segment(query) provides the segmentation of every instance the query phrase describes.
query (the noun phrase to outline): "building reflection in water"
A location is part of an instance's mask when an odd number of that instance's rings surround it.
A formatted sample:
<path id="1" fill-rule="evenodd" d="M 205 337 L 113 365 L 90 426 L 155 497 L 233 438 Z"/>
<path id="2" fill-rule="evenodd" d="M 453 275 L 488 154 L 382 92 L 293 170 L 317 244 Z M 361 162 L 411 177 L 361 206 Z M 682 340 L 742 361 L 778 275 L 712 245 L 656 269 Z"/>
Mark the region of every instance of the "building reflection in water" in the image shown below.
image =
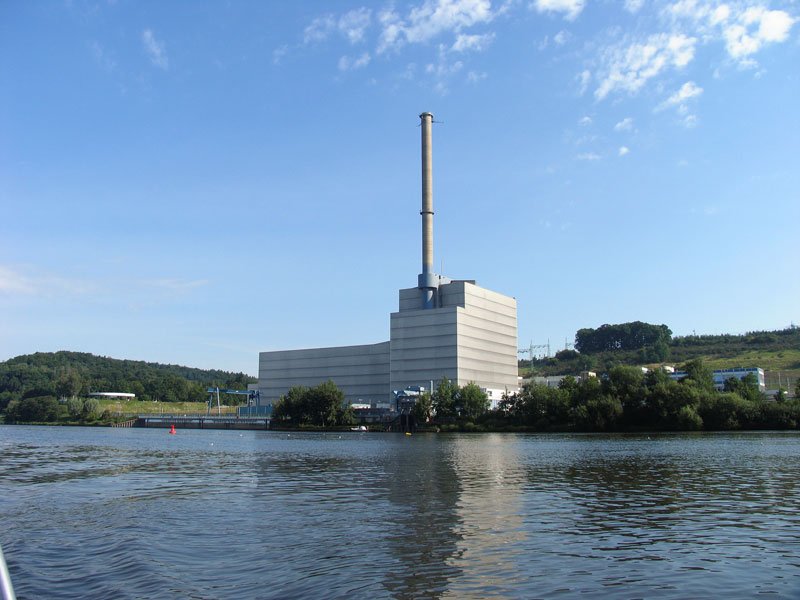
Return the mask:
<path id="1" fill-rule="evenodd" d="M 513 444 L 494 436 L 416 436 L 398 457 L 393 470 L 388 470 L 388 495 L 392 508 L 387 518 L 391 531 L 387 538 L 388 550 L 393 563 L 386 573 L 384 587 L 395 597 L 413 597 L 468 596 L 476 593 L 502 595 L 504 589 L 513 589 L 522 572 L 516 559 L 516 550 L 525 536 L 520 510 L 519 493 L 524 476 Z"/>

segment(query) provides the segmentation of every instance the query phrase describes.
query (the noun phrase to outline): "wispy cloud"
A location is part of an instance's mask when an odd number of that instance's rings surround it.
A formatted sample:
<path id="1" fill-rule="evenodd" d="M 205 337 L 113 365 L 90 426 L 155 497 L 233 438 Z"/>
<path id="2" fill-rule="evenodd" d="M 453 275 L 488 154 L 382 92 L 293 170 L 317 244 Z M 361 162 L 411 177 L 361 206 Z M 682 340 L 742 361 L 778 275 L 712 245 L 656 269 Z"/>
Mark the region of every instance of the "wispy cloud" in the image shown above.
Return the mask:
<path id="1" fill-rule="evenodd" d="M 581 96 L 587 92 L 592 76 L 590 70 L 585 70 L 576 76 L 576 78 L 580 86 L 579 93 Z"/>
<path id="2" fill-rule="evenodd" d="M 161 278 L 157 279 L 142 280 L 143 285 L 173 292 L 182 292 L 191 290 L 208 285 L 209 281 L 205 279 L 195 280 L 188 280 L 176 278 Z"/>
<path id="3" fill-rule="evenodd" d="M 427 0 L 421 4 L 412 8 L 405 18 L 392 9 L 383 10 L 377 17 L 382 29 L 377 52 L 381 53 L 390 50 L 395 50 L 407 43 L 411 44 L 427 42 L 444 33 L 458 33 L 474 25 L 489 23 L 494 17 L 490 0 Z"/>
<path id="4" fill-rule="evenodd" d="M 348 12 L 341 16 L 337 25 L 339 30 L 352 45 L 364 41 L 365 32 L 371 23 L 371 11 L 363 7 Z"/>
<path id="5" fill-rule="evenodd" d="M 565 19 L 570 20 L 575 20 L 582 11 L 585 5 L 585 0 L 535 0 L 534 5 L 535 9 L 539 12 L 544 12 L 563 13 Z"/>
<path id="6" fill-rule="evenodd" d="M 288 45 L 283 45 L 273 50 L 272 55 L 272 61 L 274 65 L 279 65 L 287 55 L 289 51 Z"/>
<path id="7" fill-rule="evenodd" d="M 627 11 L 631 13 L 636 13 L 642 8 L 644 4 L 644 0 L 624 0 L 624 6 Z"/>
<path id="8" fill-rule="evenodd" d="M 629 148 L 625 146 L 621 146 L 618 150 L 618 156 L 621 157 L 625 156 L 630 153 L 630 149 Z"/>
<path id="9" fill-rule="evenodd" d="M 103 47 L 102 45 L 95 41 L 90 43 L 89 47 L 92 53 L 94 59 L 98 65 L 107 71 L 113 71 L 116 67 L 116 62 Z"/>
<path id="10" fill-rule="evenodd" d="M 169 68 L 169 62 L 163 42 L 158 41 L 153 33 L 151 29 L 145 29 L 142 33 L 141 38 L 145 51 L 149 57 L 152 64 L 157 67 L 166 70 Z"/>
<path id="11" fill-rule="evenodd" d="M 370 54 L 366 52 L 357 57 L 342 56 L 338 62 L 338 67 L 340 71 L 347 71 L 359 69 L 367 66 L 371 59 Z"/>
<path id="12" fill-rule="evenodd" d="M 0 266 L 0 294 L 6 295 L 31 294 L 35 293 L 36 289 L 35 284 L 28 278 L 8 267 Z"/>
<path id="13" fill-rule="evenodd" d="M 67 296 L 84 295 L 97 292 L 100 287 L 89 281 L 48 273 L 34 272 L 24 273 L 17 269 L 7 266 L 0 266 L 0 294 L 11 296 L 17 295 L 38 296 L 50 297 L 55 295 L 60 297 Z"/>
<path id="14" fill-rule="evenodd" d="M 692 0 L 680 0 L 670 4 L 663 10 L 663 14 L 677 27 L 691 28 L 706 42 L 723 41 L 727 52 L 732 59 L 749 67 L 753 62 L 752 56 L 767 44 L 787 41 L 791 28 L 797 20 L 784 10 L 770 10 L 757 2 L 749 1 L 729 4 L 723 3 L 717 4 Z"/>
<path id="15" fill-rule="evenodd" d="M 691 99 L 699 96 L 703 93 L 703 89 L 695 84 L 694 81 L 690 81 L 683 84 L 679 90 L 673 94 L 658 107 L 658 109 L 663 109 L 677 106 L 682 115 L 686 113 L 688 109 L 686 102 Z"/>
<path id="16" fill-rule="evenodd" d="M 484 72 L 479 72 L 471 71 L 467 73 L 467 81 L 474 84 L 486 79 L 488 75 Z"/>
<path id="17" fill-rule="evenodd" d="M 631 131 L 633 128 L 633 120 L 631 117 L 627 117 L 615 124 L 614 131 L 620 132 L 627 131 Z"/>
<path id="18" fill-rule="evenodd" d="M 609 93 L 623 91 L 634 95 L 650 80 L 669 68 L 682 69 L 694 58 L 696 38 L 680 34 L 655 34 L 642 41 L 608 48 L 602 57 L 603 67 L 602 81 L 595 91 L 596 99 L 603 100 Z"/>
<path id="19" fill-rule="evenodd" d="M 459 34 L 451 48 L 451 50 L 455 52 L 478 51 L 484 51 L 491 43 L 495 37 L 493 33 L 480 35 L 476 34 Z"/>
<path id="20" fill-rule="evenodd" d="M 589 152 L 585 153 L 577 154 L 576 159 L 584 161 L 596 161 L 601 159 L 601 156 L 593 152 Z"/>

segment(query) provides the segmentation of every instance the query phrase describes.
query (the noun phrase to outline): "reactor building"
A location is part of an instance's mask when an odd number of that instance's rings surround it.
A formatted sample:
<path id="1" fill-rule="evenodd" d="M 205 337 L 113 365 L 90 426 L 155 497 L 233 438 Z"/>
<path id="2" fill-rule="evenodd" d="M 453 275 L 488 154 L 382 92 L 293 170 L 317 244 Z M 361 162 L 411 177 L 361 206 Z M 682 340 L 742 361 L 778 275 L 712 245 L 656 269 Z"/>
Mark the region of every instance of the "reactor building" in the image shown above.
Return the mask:
<path id="1" fill-rule="evenodd" d="M 435 273 L 433 267 L 432 113 L 420 114 L 422 139 L 422 269 L 415 287 L 400 290 L 398 310 L 390 314 L 390 339 L 386 342 L 364 345 L 261 352 L 259 356 L 258 388 L 261 405 L 272 405 L 293 386 L 314 386 L 330 379 L 342 390 L 348 403 L 379 405 L 393 402 L 397 392 L 418 386 L 427 389 L 446 378 L 462 386 L 472 382 L 485 390 L 494 405 L 505 392 L 516 392 L 518 387 L 517 352 L 517 308 L 515 299 L 477 285 L 474 280 L 457 280 Z"/>

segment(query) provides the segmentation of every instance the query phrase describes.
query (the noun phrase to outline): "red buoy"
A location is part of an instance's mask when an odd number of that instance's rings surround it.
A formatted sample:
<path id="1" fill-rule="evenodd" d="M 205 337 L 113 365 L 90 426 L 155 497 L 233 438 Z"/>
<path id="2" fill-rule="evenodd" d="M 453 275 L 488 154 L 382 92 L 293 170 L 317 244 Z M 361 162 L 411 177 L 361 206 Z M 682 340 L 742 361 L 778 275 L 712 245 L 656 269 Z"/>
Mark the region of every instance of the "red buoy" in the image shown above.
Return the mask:
<path id="1" fill-rule="evenodd" d="M 172 434 L 176 434 L 176 429 L 174 424 L 172 424 L 169 433 Z"/>

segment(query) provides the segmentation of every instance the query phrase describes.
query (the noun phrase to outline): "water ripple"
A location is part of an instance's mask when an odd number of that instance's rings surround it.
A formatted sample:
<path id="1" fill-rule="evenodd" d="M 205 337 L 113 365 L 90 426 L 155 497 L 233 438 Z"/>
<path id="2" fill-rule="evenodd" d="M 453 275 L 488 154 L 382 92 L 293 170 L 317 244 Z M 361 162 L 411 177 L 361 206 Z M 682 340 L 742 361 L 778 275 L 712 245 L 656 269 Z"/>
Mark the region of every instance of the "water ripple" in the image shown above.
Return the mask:
<path id="1" fill-rule="evenodd" d="M 0 536 L 19 598 L 558 598 L 579 596 L 583 598 L 746 598 L 763 594 L 787 598 L 800 597 L 800 488 L 800 436 L 775 433 L 647 436 L 423 435 L 290 434 L 267 432 L 185 431 L 170 437 L 162 430 L 0 427 L 0 500 L 5 510 Z"/>

